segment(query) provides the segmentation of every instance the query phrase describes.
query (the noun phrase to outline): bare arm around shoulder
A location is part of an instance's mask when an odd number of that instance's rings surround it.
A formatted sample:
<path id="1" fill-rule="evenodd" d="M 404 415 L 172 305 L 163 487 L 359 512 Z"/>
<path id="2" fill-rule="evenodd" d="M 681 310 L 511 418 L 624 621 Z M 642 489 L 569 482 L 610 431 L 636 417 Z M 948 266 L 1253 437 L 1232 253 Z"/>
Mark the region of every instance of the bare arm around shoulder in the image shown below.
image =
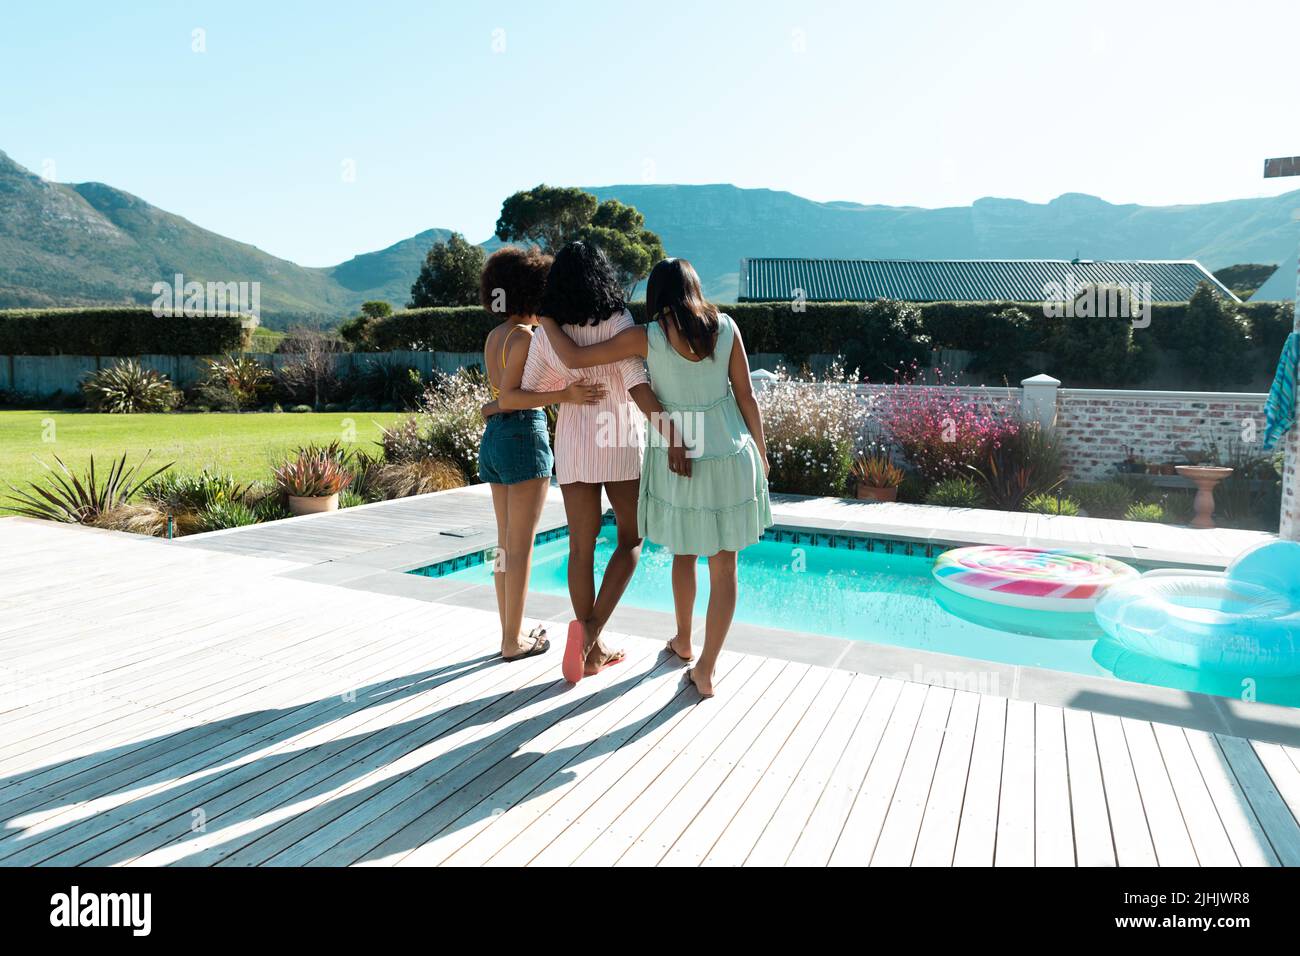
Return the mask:
<path id="1" fill-rule="evenodd" d="M 508 346 L 497 405 L 501 411 L 508 411 L 537 408 L 559 403 L 596 404 L 605 395 L 605 387 L 602 383 L 577 381 L 560 390 L 537 392 L 523 390 L 521 384 L 531 340 L 530 335 L 513 336 Z"/>
<path id="2" fill-rule="evenodd" d="M 646 358 L 647 353 L 647 340 L 645 327 L 641 326 L 629 328 L 605 341 L 587 346 L 580 346 L 573 342 L 553 318 L 541 317 L 540 323 L 560 361 L 570 369 L 585 368 L 613 363 L 625 359 L 636 357 Z"/>
<path id="3" fill-rule="evenodd" d="M 739 329 L 736 327 L 729 363 L 728 373 L 739 410 L 752 437 L 762 461 L 765 477 L 769 468 L 766 445 L 760 408 L 754 396 L 747 357 Z"/>

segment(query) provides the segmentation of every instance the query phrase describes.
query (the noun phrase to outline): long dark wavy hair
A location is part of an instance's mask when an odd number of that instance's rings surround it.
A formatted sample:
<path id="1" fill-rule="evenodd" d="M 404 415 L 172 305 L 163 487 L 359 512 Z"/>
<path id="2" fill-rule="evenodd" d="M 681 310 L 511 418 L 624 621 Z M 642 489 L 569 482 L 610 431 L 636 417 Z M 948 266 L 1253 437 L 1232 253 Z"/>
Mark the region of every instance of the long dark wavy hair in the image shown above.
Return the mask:
<path id="1" fill-rule="evenodd" d="M 719 324 L 717 308 L 704 298 L 698 275 L 689 261 L 679 258 L 661 260 L 652 270 L 647 281 L 646 302 L 646 319 L 672 322 L 697 358 L 712 358 L 718 337 Z"/>
<path id="2" fill-rule="evenodd" d="M 623 312 L 626 306 L 622 288 L 608 259 L 598 247 L 583 241 L 574 241 L 565 245 L 556 255 L 548 276 L 540 307 L 540 315 L 552 317 L 562 325 L 595 325 Z"/>

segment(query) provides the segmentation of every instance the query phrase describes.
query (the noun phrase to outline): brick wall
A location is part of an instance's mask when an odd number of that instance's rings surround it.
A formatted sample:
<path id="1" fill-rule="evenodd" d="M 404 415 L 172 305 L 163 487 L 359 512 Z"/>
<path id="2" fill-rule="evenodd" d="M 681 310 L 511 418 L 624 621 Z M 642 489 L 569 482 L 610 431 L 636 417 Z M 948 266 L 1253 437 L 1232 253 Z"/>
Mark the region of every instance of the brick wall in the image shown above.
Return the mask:
<path id="1" fill-rule="evenodd" d="M 1062 440 L 1066 466 L 1071 477 L 1082 480 L 1099 480 L 1114 476 L 1114 465 L 1125 458 L 1129 450 L 1148 461 L 1163 462 L 1183 459 L 1186 452 L 1205 448 L 1209 441 L 1217 442 L 1222 453 L 1232 444 L 1259 440 L 1263 433 L 1265 395 L 1246 393 L 1200 393 L 1059 389 L 1057 396 L 1057 428 Z"/>

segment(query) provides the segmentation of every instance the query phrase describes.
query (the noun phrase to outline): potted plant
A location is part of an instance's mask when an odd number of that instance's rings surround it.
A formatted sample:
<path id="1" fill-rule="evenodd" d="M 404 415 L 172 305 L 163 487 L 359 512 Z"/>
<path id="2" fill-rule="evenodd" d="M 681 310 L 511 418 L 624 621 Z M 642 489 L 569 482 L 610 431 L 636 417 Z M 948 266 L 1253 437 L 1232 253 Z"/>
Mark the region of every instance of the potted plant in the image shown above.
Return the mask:
<path id="1" fill-rule="evenodd" d="M 287 497 L 290 513 L 295 516 L 338 510 L 339 493 L 351 484 L 352 475 L 339 455 L 325 449 L 308 447 L 300 449 L 295 456 L 274 470 L 276 485 Z"/>
<path id="2" fill-rule="evenodd" d="M 857 498 L 865 500 L 896 501 L 899 487 L 905 478 L 904 471 L 883 454 L 861 455 L 853 465 L 851 474 L 855 482 Z"/>

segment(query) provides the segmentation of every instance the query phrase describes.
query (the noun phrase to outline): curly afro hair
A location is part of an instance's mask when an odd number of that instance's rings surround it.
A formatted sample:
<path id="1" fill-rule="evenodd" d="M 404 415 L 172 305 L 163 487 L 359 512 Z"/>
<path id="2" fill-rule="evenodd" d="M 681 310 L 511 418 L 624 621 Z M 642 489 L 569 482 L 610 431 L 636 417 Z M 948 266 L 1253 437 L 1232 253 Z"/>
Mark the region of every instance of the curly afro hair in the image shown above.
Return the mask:
<path id="1" fill-rule="evenodd" d="M 600 249 L 589 242 L 574 241 L 565 245 L 556 255 L 547 281 L 540 314 L 551 317 L 563 325 L 595 325 L 626 309 L 623 290 L 608 259 Z"/>
<path id="2" fill-rule="evenodd" d="M 509 246 L 495 251 L 486 261 L 480 280 L 480 302 L 485 310 L 503 318 L 538 314 L 553 258 L 534 247 L 524 248 Z"/>

